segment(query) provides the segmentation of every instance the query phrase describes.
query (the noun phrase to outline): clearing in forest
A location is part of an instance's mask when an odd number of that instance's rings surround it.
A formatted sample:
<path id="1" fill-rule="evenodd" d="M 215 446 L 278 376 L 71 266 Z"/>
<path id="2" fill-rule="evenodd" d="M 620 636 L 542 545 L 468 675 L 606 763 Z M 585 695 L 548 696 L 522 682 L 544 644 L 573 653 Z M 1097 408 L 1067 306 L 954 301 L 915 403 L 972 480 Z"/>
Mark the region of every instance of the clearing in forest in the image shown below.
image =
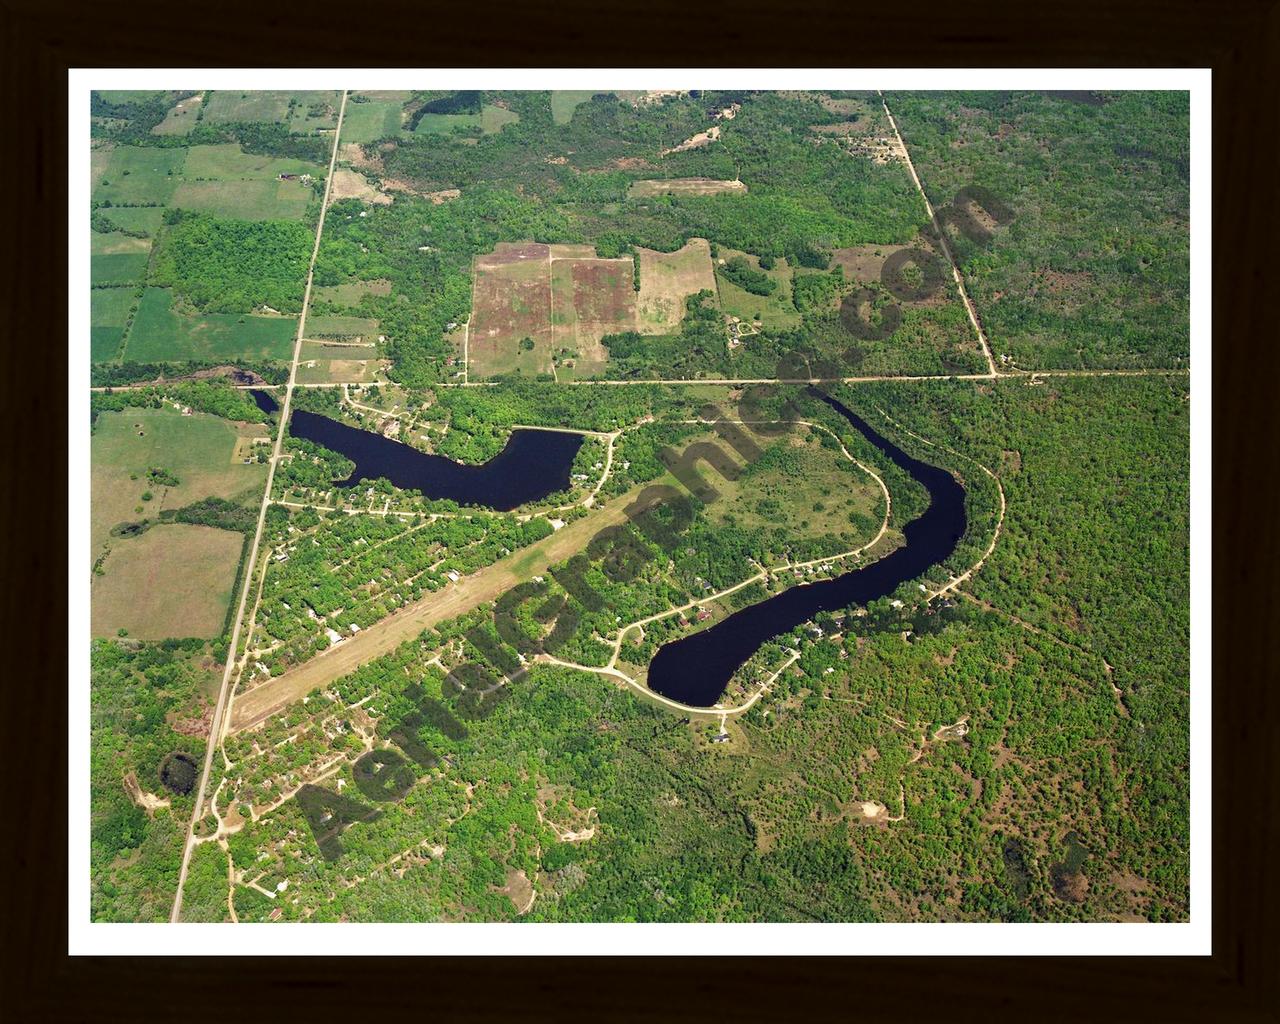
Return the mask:
<path id="1" fill-rule="evenodd" d="M 158 640 L 174 637 L 215 637 L 221 633 L 244 540 L 242 533 L 198 525 L 166 524 L 154 526 L 139 536 L 115 540 L 99 574 L 93 577 L 91 600 L 91 632 L 94 637 L 114 636 L 121 628 L 137 639 Z"/>
<path id="2" fill-rule="evenodd" d="M 269 437 L 266 425 L 239 423 L 198 412 L 186 417 L 170 405 L 157 409 L 130 408 L 100 413 L 91 440 L 91 496 L 90 513 L 92 556 L 96 559 L 110 538 L 110 530 L 119 524 L 148 518 L 154 521 L 161 510 L 176 509 L 208 497 L 255 502 L 260 496 L 267 468 L 259 463 L 246 464 L 234 456 L 241 441 Z M 157 482 L 148 475 L 157 468 L 180 482 L 171 486 Z M 152 495 L 150 502 L 142 499 L 144 492 Z"/>
<path id="3" fill-rule="evenodd" d="M 288 360 L 292 353 L 292 345 L 296 328 L 296 318 L 292 316 L 247 314 L 188 314 L 173 308 L 173 294 L 169 289 L 149 287 L 145 290 L 129 336 L 125 358 L 141 362 L 198 360 L 214 362 L 238 358 L 277 360 Z"/>
<path id="4" fill-rule="evenodd" d="M 693 238 L 682 248 L 672 253 L 664 253 L 637 247 L 640 263 L 640 289 L 637 306 L 636 332 L 643 334 L 668 334 L 677 332 L 684 316 L 686 299 L 704 289 L 716 292 L 716 283 L 707 239 Z"/>
<path id="5" fill-rule="evenodd" d="M 723 180 L 704 178 L 676 178 L 672 179 L 649 179 L 633 181 L 628 192 L 629 198 L 643 198 L 664 195 L 712 195 L 726 193 L 745 195 L 748 190 L 746 183 L 735 180 Z"/>
<path id="6" fill-rule="evenodd" d="M 554 258 L 551 271 L 552 307 L 552 328 L 556 363 L 574 377 L 587 377 L 602 371 L 608 359 L 608 352 L 601 343 L 603 336 L 635 329 L 636 295 L 634 287 L 634 261 L 630 258 L 604 259 L 591 256 L 584 258 Z"/>
<path id="7" fill-rule="evenodd" d="M 477 257 L 474 266 L 473 316 L 469 342 L 469 364 L 474 377 L 481 378 L 511 373 L 532 376 L 552 373 L 551 283 L 551 249 L 542 243 L 499 243 L 493 253 Z"/>

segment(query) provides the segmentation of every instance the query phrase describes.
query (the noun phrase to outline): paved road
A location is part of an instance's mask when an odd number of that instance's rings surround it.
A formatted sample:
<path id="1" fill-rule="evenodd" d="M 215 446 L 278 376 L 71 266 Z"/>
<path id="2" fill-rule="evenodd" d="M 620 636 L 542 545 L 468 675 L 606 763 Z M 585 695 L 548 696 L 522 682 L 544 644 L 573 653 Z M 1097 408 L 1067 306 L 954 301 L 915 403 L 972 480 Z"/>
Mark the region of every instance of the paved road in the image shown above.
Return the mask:
<path id="1" fill-rule="evenodd" d="M 280 459 L 301 350 L 312 287 L 313 277 L 331 191 L 342 124 L 347 102 L 347 91 L 343 90 L 316 236 L 309 264 L 290 371 L 264 492 L 247 566 L 254 567 L 257 562 L 267 509 L 270 504 L 274 473 Z M 245 574 L 229 646 L 229 651 L 216 704 L 194 808 L 187 832 L 175 897 L 170 917 L 171 924 L 180 920 L 183 892 L 194 844 L 192 840 L 196 824 L 202 815 L 214 751 L 219 747 L 243 621 L 253 575 L 251 571 Z"/>

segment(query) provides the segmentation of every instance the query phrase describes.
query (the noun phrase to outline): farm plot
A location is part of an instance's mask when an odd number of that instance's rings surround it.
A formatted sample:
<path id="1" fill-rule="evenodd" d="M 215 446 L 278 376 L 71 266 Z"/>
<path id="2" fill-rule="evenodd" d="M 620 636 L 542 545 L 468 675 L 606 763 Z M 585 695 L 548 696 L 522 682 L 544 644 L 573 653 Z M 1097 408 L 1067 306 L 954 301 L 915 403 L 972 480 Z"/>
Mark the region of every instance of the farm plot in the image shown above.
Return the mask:
<path id="1" fill-rule="evenodd" d="M 221 90 L 213 92 L 206 100 L 205 119 L 212 123 L 243 121 L 256 122 L 284 123 L 288 116 L 291 94 L 283 91 L 259 90 L 245 92 Z"/>
<path id="2" fill-rule="evenodd" d="M 185 148 L 151 148 L 120 146 L 111 151 L 109 162 L 94 188 L 92 197 L 95 202 L 109 202 L 114 205 L 148 205 L 163 206 L 169 202 L 178 183 L 187 152 Z"/>
<path id="3" fill-rule="evenodd" d="M 135 251 L 98 255 L 91 255 L 91 284 L 96 285 L 115 286 L 133 284 L 141 284 L 145 278 L 149 256 L 147 251 L 139 252 Z"/>
<path id="4" fill-rule="evenodd" d="M 143 232 L 154 238 L 162 225 L 164 210 L 159 207 L 112 207 L 99 209 L 98 214 L 104 217 L 117 227 L 125 231 Z"/>
<path id="5" fill-rule="evenodd" d="M 384 278 L 375 280 L 346 282 L 336 285 L 315 287 L 312 292 L 317 302 L 330 303 L 337 306 L 351 308 L 358 306 L 362 297 L 367 294 L 382 297 L 390 295 L 392 286 L 391 281 Z"/>
<path id="6" fill-rule="evenodd" d="M 374 100 L 370 94 L 359 94 L 349 100 L 343 122 L 342 137 L 345 142 L 367 143 L 398 134 L 402 127 L 404 99 Z"/>
<path id="7" fill-rule="evenodd" d="M 604 335 L 634 330 L 636 298 L 633 282 L 634 264 L 632 259 L 555 258 L 553 248 L 551 283 L 552 305 L 552 333 L 557 365 L 576 377 L 586 377 L 601 371 L 608 359 L 608 352 L 600 342 Z"/>
<path id="8" fill-rule="evenodd" d="M 646 179 L 632 182 L 628 194 L 630 198 L 644 198 L 665 195 L 688 196 L 702 196 L 728 193 L 729 194 L 745 195 L 748 191 L 747 184 L 736 180 L 722 180 L 703 178 L 675 178 L 673 179 Z"/>
<path id="9" fill-rule="evenodd" d="M 591 90 L 563 90 L 551 92 L 550 100 L 553 122 L 557 124 L 568 124 L 572 119 L 574 112 L 579 105 L 590 100 L 595 93 Z"/>
<path id="10" fill-rule="evenodd" d="M 96 288 L 91 291 L 91 328 L 90 357 L 93 362 L 104 362 L 114 359 L 121 343 L 135 292 L 134 288 Z"/>
<path id="11" fill-rule="evenodd" d="M 236 143 L 191 146 L 182 171 L 183 177 L 189 180 L 199 179 L 216 180 L 271 180 L 283 174 L 323 176 L 325 170 L 318 165 L 302 160 L 247 153 Z"/>
<path id="12" fill-rule="evenodd" d="M 184 135 L 189 133 L 195 124 L 203 102 L 204 92 L 199 92 L 178 101 L 159 124 L 152 128 L 152 134 L 161 135 Z"/>
<path id="13" fill-rule="evenodd" d="M 183 181 L 174 192 L 171 202 L 172 207 L 208 213 L 229 218 L 252 220 L 303 219 L 314 194 L 310 188 L 296 180 L 240 180 L 236 181 Z"/>
<path id="14" fill-rule="evenodd" d="M 492 254 L 477 257 L 474 266 L 473 316 L 469 345 L 470 370 L 479 378 L 511 373 L 526 375 L 549 374 L 553 372 L 552 353 L 550 247 L 539 243 L 500 243 Z"/>
<path id="15" fill-rule="evenodd" d="M 304 343 L 297 372 L 297 382 L 303 384 L 355 383 L 371 383 L 381 379 L 380 372 L 390 361 L 378 358 L 375 346 L 359 347 L 354 346 L 340 347 Z"/>
<path id="16" fill-rule="evenodd" d="M 121 628 L 137 639 L 158 640 L 173 637 L 214 637 L 220 634 L 231 597 L 244 537 L 237 532 L 196 525 L 170 524 L 153 527 L 142 535 L 117 542 L 102 566 L 103 574 L 94 576 L 91 593 L 91 632 L 94 637 L 114 636 Z"/>
<path id="17" fill-rule="evenodd" d="M 441 114 L 431 113 L 423 114 L 413 134 L 446 134 L 457 128 L 478 128 L 485 134 L 491 134 L 499 131 L 508 124 L 519 120 L 519 115 L 506 108 L 486 103 L 478 114 Z"/>
<path id="18" fill-rule="evenodd" d="M 237 423 L 199 412 L 186 417 L 170 406 L 157 409 L 132 408 L 100 413 L 91 440 L 91 495 L 90 516 L 92 555 L 96 559 L 110 540 L 110 530 L 119 524 L 157 516 L 160 511 L 179 508 L 208 497 L 253 501 L 261 494 L 267 467 L 235 458 L 243 439 L 269 436 L 265 425 Z M 149 472 L 159 468 L 180 482 L 170 487 L 150 480 Z M 152 493 L 151 501 L 142 500 L 143 493 Z"/>
<path id="19" fill-rule="evenodd" d="M 684 315 L 686 299 L 704 289 L 715 292 L 716 286 L 708 241 L 696 237 L 674 253 L 664 253 L 637 247 L 640 261 L 640 289 L 637 307 L 636 331 L 642 334 L 669 334 L 677 332 Z"/>
<path id="20" fill-rule="evenodd" d="M 239 358 L 274 360 L 286 360 L 291 356 L 296 324 L 295 317 L 248 314 L 187 314 L 173 310 L 173 293 L 168 289 L 149 287 L 144 292 L 127 345 L 127 357 L 133 361 L 150 362 L 197 360 L 218 361 Z"/>

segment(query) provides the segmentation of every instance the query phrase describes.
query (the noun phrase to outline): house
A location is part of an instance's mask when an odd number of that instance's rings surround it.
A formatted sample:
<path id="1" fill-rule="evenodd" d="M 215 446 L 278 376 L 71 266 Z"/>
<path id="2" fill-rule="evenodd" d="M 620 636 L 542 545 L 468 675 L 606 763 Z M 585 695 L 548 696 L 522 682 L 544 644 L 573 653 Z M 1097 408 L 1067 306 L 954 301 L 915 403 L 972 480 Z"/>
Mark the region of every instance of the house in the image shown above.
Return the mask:
<path id="1" fill-rule="evenodd" d="M 713 743 L 720 743 L 727 742 L 730 738 L 729 734 L 723 732 L 711 738 Z"/>

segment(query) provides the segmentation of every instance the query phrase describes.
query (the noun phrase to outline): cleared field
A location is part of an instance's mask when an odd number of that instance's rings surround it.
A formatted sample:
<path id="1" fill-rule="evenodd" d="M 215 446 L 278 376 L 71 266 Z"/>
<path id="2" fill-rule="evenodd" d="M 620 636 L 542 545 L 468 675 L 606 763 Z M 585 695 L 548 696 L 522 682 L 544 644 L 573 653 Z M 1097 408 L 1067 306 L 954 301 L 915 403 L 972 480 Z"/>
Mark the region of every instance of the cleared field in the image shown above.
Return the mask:
<path id="1" fill-rule="evenodd" d="M 95 146 L 90 152 L 90 168 L 91 188 L 97 188 L 109 167 L 114 148 L 109 142 Z"/>
<path id="2" fill-rule="evenodd" d="M 829 551 L 850 550 L 873 539 L 879 529 L 884 511 L 883 493 L 875 480 L 852 464 L 837 450 L 822 446 L 823 433 L 801 426 L 777 441 L 736 480 L 715 482 L 722 499 L 710 504 L 707 513 L 713 523 L 732 525 L 745 534 L 753 535 L 761 531 L 772 531 L 784 523 L 788 537 L 800 541 L 833 538 Z"/>
<path id="3" fill-rule="evenodd" d="M 247 220 L 303 219 L 314 192 L 298 180 L 266 180 L 210 181 L 183 181 L 174 192 L 170 205 L 177 208 L 209 213 L 224 217 Z"/>
<path id="4" fill-rule="evenodd" d="M 304 344 L 302 356 L 297 372 L 297 382 L 304 384 L 350 383 L 368 383 L 379 379 L 379 371 L 388 364 L 387 360 L 376 358 L 376 349 L 354 347 L 342 349 L 325 346 L 312 347 Z M 340 357 L 334 358 L 333 353 L 341 353 Z"/>
<path id="5" fill-rule="evenodd" d="M 332 286 L 314 287 L 313 296 L 317 301 L 352 307 L 358 305 L 363 295 L 385 296 L 390 294 L 392 285 L 390 279 L 377 279 L 379 280 L 347 282 Z"/>
<path id="6" fill-rule="evenodd" d="M 562 258 L 552 261 L 551 285 L 552 303 L 551 315 L 553 344 L 561 365 L 574 376 L 583 377 L 602 371 L 609 353 L 599 341 L 603 336 L 635 329 L 636 295 L 633 284 L 634 264 L 632 259 Z"/>
<path id="7" fill-rule="evenodd" d="M 102 362 L 114 359 L 124 334 L 124 328 L 135 292 L 134 288 L 96 288 L 91 291 L 91 332 L 90 357 L 93 362 Z"/>
<path id="8" fill-rule="evenodd" d="M 748 323 L 754 323 L 766 328 L 787 329 L 799 325 L 802 320 L 792 301 L 792 271 L 784 258 L 779 258 L 773 270 L 761 270 L 758 257 L 722 247 L 716 265 L 716 276 L 721 308 L 727 315 L 736 316 Z M 765 274 L 776 284 L 772 294 L 763 296 L 750 292 L 727 278 L 723 271 L 723 263 L 736 257 L 744 257 L 751 269 Z"/>
<path id="9" fill-rule="evenodd" d="M 306 325 L 306 340 L 316 341 L 331 340 L 375 342 L 378 334 L 378 320 L 349 316 L 310 316 Z"/>
<path id="10" fill-rule="evenodd" d="M 211 496 L 251 503 L 259 497 L 265 481 L 266 466 L 235 461 L 236 442 L 243 437 L 268 436 L 264 425 L 239 424 L 199 412 L 186 417 L 170 406 L 158 409 L 132 409 L 100 413 L 91 441 L 91 497 L 90 516 L 92 555 L 96 559 L 109 539 L 110 530 L 118 524 L 156 516 L 162 509 L 175 509 Z M 148 482 L 147 473 L 152 468 L 162 468 L 180 480 L 178 486 L 168 487 Z M 141 501 L 141 495 L 149 490 L 154 497 L 148 502 Z"/>
<path id="11" fill-rule="evenodd" d="M 552 91 L 550 101 L 553 120 L 555 124 L 568 124 L 572 119 L 573 113 L 579 105 L 591 99 L 595 92 L 591 90 L 563 90 L 565 91 Z"/>
<path id="12" fill-rule="evenodd" d="M 683 179 L 655 179 L 637 180 L 631 184 L 628 194 L 630 198 L 640 198 L 664 195 L 712 195 L 726 193 L 745 195 L 748 190 L 746 184 L 740 181 L 699 178 L 685 178 Z"/>
<path id="13" fill-rule="evenodd" d="M 537 243 L 500 243 L 493 253 L 479 257 L 475 260 L 473 315 L 469 346 L 471 373 L 478 378 L 509 373 L 529 375 L 550 374 L 553 343 L 551 323 L 550 247 Z"/>
<path id="14" fill-rule="evenodd" d="M 291 94 L 294 102 L 289 121 L 290 131 L 296 133 L 309 133 L 319 131 L 330 131 L 336 128 L 338 111 L 341 101 L 341 91 L 304 91 Z"/>
<path id="15" fill-rule="evenodd" d="M 237 143 L 191 146 L 183 170 L 183 177 L 187 179 L 232 180 L 267 180 L 276 178 L 281 174 L 310 174 L 322 177 L 325 169 L 308 161 L 245 153 Z"/>
<path id="16" fill-rule="evenodd" d="M 196 122 L 203 100 L 203 91 L 179 100 L 170 110 L 163 121 L 151 129 L 153 135 L 184 135 L 189 133 Z"/>
<path id="17" fill-rule="evenodd" d="M 178 183 L 187 151 L 183 148 L 152 148 L 121 146 L 112 150 L 109 162 L 94 190 L 92 198 L 96 202 L 108 201 L 116 205 L 134 205 L 153 204 L 162 206 L 168 203 Z"/>
<path id="18" fill-rule="evenodd" d="M 113 207 L 101 211 L 112 223 L 125 230 L 144 232 L 153 237 L 158 231 L 163 221 L 164 209 L 157 207 Z"/>
<path id="19" fill-rule="evenodd" d="M 490 134 L 499 131 L 508 124 L 519 120 L 519 114 L 502 107 L 489 104 L 483 106 L 479 114 L 424 114 L 414 131 L 415 134 L 442 134 L 450 132 L 455 128 L 480 128 L 483 133 Z"/>
<path id="20" fill-rule="evenodd" d="M 149 287 L 144 292 L 127 347 L 127 359 L 143 362 L 198 360 L 220 360 L 238 358 L 285 360 L 290 359 L 297 319 L 287 316 L 244 315 L 228 314 L 183 315 L 173 311 L 171 290 Z"/>
<path id="21" fill-rule="evenodd" d="M 549 536 L 407 606 L 331 648 L 315 658 L 235 698 L 232 711 L 231 729 L 238 730 L 251 726 L 328 683 L 385 654 L 434 625 L 463 614 L 497 597 L 522 582 L 583 550 L 600 529 L 623 522 L 625 508 L 643 488 L 639 486 Z"/>
<path id="22" fill-rule="evenodd" d="M 369 143 L 385 137 L 397 135 L 401 131 L 403 100 L 371 100 L 367 102 L 348 102 L 342 128 L 343 142 Z"/>
<path id="23" fill-rule="evenodd" d="M 640 289 L 637 307 L 636 330 L 642 334 L 668 334 L 677 331 L 684 315 L 686 299 L 704 289 L 715 292 L 716 286 L 708 241 L 696 237 L 674 253 L 664 253 L 637 247 L 640 260 Z"/>
<path id="24" fill-rule="evenodd" d="M 92 256 L 147 253 L 151 250 L 151 241 L 147 238 L 139 238 L 119 232 L 105 232 L 92 231 L 91 236 L 91 244 L 90 251 Z"/>
<path id="25" fill-rule="evenodd" d="M 197 525 L 173 524 L 153 527 L 141 536 L 117 542 L 103 565 L 104 575 L 94 575 L 91 592 L 91 632 L 94 637 L 114 636 L 122 628 L 137 639 L 158 640 L 173 637 L 216 637 L 221 631 L 231 597 L 243 541 L 241 533 Z"/>
<path id="26" fill-rule="evenodd" d="M 288 115 L 290 93 L 282 91 L 259 90 L 246 92 L 221 90 L 213 92 L 208 98 L 204 118 L 212 123 L 235 121 L 284 122 Z"/>
<path id="27" fill-rule="evenodd" d="M 121 285 L 142 283 L 146 274 L 149 256 L 148 252 L 125 252 L 105 255 L 91 255 L 91 283 L 95 285 Z"/>

